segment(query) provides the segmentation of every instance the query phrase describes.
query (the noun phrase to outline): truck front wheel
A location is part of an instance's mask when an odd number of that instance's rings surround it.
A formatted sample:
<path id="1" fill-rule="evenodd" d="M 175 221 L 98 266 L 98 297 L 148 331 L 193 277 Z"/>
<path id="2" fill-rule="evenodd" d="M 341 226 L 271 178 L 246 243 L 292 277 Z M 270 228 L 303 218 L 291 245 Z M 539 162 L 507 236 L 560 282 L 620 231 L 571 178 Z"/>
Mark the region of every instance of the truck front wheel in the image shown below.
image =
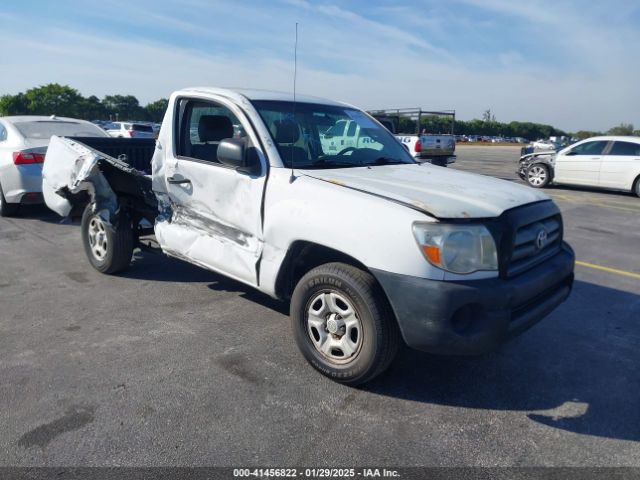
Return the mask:
<path id="1" fill-rule="evenodd" d="M 295 288 L 291 303 L 291 318 L 294 337 L 302 354 L 313 367 L 328 377 L 343 384 L 354 385 L 365 383 L 384 371 L 394 358 L 400 341 L 398 327 L 384 293 L 370 274 L 350 265 L 339 263 L 330 263 L 314 268 L 302 277 Z"/>
<path id="2" fill-rule="evenodd" d="M 92 204 L 88 204 L 83 213 L 81 224 L 82 238 L 85 252 L 92 266 L 101 273 L 112 274 L 120 272 L 128 268 L 132 257 L 134 242 L 132 226 L 130 221 L 124 215 L 120 218 L 115 227 L 107 225 L 95 210 Z"/>

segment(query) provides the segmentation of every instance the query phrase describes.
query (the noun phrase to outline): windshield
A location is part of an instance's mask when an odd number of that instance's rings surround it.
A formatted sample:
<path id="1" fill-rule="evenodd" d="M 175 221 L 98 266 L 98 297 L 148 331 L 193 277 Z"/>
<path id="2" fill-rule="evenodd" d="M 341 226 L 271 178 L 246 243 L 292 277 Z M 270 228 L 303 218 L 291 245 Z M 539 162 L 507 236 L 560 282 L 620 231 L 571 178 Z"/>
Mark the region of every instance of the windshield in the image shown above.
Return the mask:
<path id="1" fill-rule="evenodd" d="M 140 132 L 144 132 L 153 133 L 153 129 L 151 125 L 135 124 L 132 125 L 132 130 Z"/>
<path id="2" fill-rule="evenodd" d="M 14 125 L 22 135 L 23 137 L 33 139 L 48 139 L 53 135 L 75 137 L 104 137 L 108 135 L 100 128 L 91 123 L 85 122 L 55 121 L 50 121 L 31 121 L 15 122 Z"/>
<path id="3" fill-rule="evenodd" d="M 295 116 L 293 102 L 271 101 L 252 101 L 255 107 L 271 133 L 285 167 L 306 168 L 344 168 L 371 165 L 382 165 L 406 163 L 416 163 L 408 152 L 395 138 L 390 132 L 363 112 L 352 108 L 319 104 L 295 103 Z"/>

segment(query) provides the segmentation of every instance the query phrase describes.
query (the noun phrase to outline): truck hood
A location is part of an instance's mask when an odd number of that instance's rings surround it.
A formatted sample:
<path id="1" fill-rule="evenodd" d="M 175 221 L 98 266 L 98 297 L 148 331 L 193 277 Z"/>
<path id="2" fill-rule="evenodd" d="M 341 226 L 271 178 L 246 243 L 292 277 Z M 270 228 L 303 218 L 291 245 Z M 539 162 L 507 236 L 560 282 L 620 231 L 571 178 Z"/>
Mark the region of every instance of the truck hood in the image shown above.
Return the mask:
<path id="1" fill-rule="evenodd" d="M 548 200 L 549 197 L 537 190 L 511 182 L 481 175 L 468 173 L 427 164 L 397 165 L 304 171 L 306 176 L 381 197 L 401 203 L 439 218 L 487 218 L 499 216 L 506 210 L 533 202 Z"/>

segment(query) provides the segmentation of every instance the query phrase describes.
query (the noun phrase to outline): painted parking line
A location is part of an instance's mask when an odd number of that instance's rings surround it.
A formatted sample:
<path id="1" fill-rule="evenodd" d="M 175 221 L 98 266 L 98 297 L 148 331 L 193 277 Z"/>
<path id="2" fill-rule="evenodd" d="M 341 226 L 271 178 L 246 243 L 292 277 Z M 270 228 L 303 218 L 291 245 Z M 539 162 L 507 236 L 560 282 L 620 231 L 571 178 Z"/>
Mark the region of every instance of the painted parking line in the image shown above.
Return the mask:
<path id="1" fill-rule="evenodd" d="M 588 262 L 576 261 L 576 265 L 606 272 L 619 275 L 636 279 L 640 280 L 640 273 L 631 272 L 623 270 L 613 268 L 589 263 Z"/>
<path id="2" fill-rule="evenodd" d="M 638 213 L 640 213 L 640 208 L 634 208 L 630 206 L 622 207 L 624 206 L 613 205 L 605 203 L 599 202 L 593 202 L 592 204 L 596 206 L 599 206 L 607 208 L 611 208 L 626 211 Z"/>
<path id="3" fill-rule="evenodd" d="M 581 198 L 567 195 L 551 193 L 552 198 L 562 200 L 573 203 L 579 203 L 583 205 L 586 205 L 604 208 L 609 208 L 631 212 L 640 213 L 640 208 L 635 208 L 632 204 L 618 203 L 619 202 L 614 203 L 610 201 L 606 201 L 588 200 L 584 198 Z"/>

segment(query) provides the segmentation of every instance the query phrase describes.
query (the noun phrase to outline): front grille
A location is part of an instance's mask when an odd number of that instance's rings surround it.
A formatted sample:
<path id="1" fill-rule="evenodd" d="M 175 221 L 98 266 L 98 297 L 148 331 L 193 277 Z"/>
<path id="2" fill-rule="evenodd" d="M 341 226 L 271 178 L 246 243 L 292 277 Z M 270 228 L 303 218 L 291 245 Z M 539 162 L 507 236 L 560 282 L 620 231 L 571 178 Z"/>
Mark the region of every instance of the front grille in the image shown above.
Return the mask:
<path id="1" fill-rule="evenodd" d="M 563 233 L 562 219 L 559 210 L 552 202 L 542 202 L 519 209 L 514 209 L 509 213 L 510 235 L 507 236 L 506 249 L 503 256 L 504 262 L 502 272 L 508 277 L 513 277 L 530 269 L 558 253 L 562 245 Z"/>

